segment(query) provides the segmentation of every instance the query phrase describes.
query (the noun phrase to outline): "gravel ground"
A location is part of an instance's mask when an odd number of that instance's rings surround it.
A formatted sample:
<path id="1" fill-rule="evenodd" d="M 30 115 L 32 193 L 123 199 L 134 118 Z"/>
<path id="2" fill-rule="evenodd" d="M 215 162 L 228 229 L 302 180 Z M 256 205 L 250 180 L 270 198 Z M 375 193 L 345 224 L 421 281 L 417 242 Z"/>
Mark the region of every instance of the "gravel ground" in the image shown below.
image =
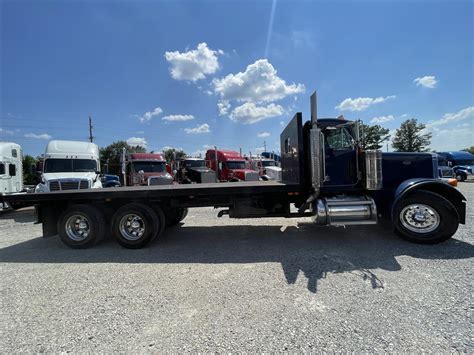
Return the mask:
<path id="1" fill-rule="evenodd" d="M 461 226 L 453 239 L 445 243 L 432 246 L 421 246 L 402 241 L 383 226 L 340 228 L 313 226 L 306 219 L 292 220 L 279 219 L 232 220 L 217 217 L 213 208 L 191 210 L 183 225 L 168 230 L 164 239 L 143 250 L 125 250 L 111 240 L 89 250 L 72 250 L 64 246 L 57 237 L 42 239 L 41 226 L 35 224 L 31 208 L 5 214 L 0 217 L 0 270 L 1 316 L 0 352 L 109 352 L 258 351 L 325 351 L 474 352 L 474 341 L 472 337 L 474 229 L 474 183 L 461 183 L 459 189 L 468 197 L 468 225 Z"/>

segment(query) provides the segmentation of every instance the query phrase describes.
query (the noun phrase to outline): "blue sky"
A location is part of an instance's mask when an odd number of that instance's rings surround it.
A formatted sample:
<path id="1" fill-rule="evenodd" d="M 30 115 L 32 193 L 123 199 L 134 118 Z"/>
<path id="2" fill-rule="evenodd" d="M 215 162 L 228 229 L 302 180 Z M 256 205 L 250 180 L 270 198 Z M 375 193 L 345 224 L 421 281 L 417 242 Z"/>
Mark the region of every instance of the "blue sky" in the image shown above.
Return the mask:
<path id="1" fill-rule="evenodd" d="M 309 96 L 314 89 L 318 90 L 318 112 L 320 117 L 335 117 L 342 114 L 347 118 L 379 123 L 393 131 L 404 119 L 413 117 L 427 124 L 433 135 L 432 150 L 461 149 L 474 144 L 474 26 L 473 1 L 351 1 L 132 1 L 1 1 L 1 63 L 0 140 L 17 142 L 23 146 L 26 154 L 41 154 L 49 139 L 86 140 L 88 136 L 88 115 L 93 117 L 95 141 L 100 147 L 117 140 L 146 143 L 149 150 L 161 150 L 165 145 L 181 148 L 190 153 L 204 151 L 207 146 L 258 151 L 266 141 L 267 150 L 279 151 L 279 132 L 296 111 L 302 111 L 305 119 L 309 118 Z"/>

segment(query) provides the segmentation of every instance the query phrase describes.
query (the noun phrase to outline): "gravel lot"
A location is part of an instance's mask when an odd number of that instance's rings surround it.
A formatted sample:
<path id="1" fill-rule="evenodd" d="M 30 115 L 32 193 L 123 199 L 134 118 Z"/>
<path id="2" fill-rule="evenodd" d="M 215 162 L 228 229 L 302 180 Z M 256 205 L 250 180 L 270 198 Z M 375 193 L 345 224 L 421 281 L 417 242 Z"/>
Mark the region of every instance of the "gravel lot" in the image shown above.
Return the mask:
<path id="1" fill-rule="evenodd" d="M 468 197 L 468 225 L 461 226 L 452 240 L 435 246 L 420 246 L 400 240 L 385 226 L 338 228 L 313 226 L 306 219 L 294 220 L 276 219 L 236 220 L 217 218 L 213 208 L 191 210 L 183 225 L 168 230 L 164 239 L 143 250 L 125 250 L 111 240 L 89 250 L 72 250 L 63 245 L 57 237 L 43 239 L 40 225 L 35 225 L 32 209 L 27 209 L 0 215 L 0 243 L 1 317 L 0 352 L 93 352 L 132 351 L 136 352 L 229 351 L 343 351 L 474 352 L 474 341 L 472 337 L 474 229 L 474 183 L 461 183 L 459 189 Z"/>

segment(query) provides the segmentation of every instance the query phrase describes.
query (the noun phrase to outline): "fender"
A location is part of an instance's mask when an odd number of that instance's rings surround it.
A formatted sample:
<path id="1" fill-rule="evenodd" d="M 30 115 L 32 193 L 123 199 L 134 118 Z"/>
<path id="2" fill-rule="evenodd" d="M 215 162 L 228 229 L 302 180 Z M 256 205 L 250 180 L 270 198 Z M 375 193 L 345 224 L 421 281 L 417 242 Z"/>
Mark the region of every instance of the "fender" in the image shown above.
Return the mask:
<path id="1" fill-rule="evenodd" d="M 419 190 L 424 190 L 436 193 L 450 201 L 456 209 L 460 223 L 465 225 L 466 211 L 466 204 L 467 200 L 465 196 L 456 189 L 443 180 L 436 179 L 414 178 L 402 182 L 395 191 L 394 202 L 392 206 L 392 217 L 393 219 L 394 206 L 402 199 L 410 193 Z"/>

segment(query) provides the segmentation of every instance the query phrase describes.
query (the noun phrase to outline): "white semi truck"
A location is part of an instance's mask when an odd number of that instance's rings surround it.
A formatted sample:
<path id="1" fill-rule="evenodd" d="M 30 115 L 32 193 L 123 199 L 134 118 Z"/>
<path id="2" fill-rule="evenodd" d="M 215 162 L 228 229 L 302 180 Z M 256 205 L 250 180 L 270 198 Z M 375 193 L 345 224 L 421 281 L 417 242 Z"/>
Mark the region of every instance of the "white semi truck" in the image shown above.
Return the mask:
<path id="1" fill-rule="evenodd" d="M 100 176 L 100 170 L 99 149 L 96 144 L 87 142 L 52 140 L 47 145 L 44 156 L 43 169 L 41 176 L 41 181 L 36 187 L 35 192 L 44 192 L 98 188 L 102 188 Z"/>
<path id="2" fill-rule="evenodd" d="M 0 194 L 19 192 L 24 191 L 23 182 L 22 155 L 21 145 L 11 142 L 0 142 Z M 11 206 L 0 202 L 0 210 L 9 209 Z"/>

